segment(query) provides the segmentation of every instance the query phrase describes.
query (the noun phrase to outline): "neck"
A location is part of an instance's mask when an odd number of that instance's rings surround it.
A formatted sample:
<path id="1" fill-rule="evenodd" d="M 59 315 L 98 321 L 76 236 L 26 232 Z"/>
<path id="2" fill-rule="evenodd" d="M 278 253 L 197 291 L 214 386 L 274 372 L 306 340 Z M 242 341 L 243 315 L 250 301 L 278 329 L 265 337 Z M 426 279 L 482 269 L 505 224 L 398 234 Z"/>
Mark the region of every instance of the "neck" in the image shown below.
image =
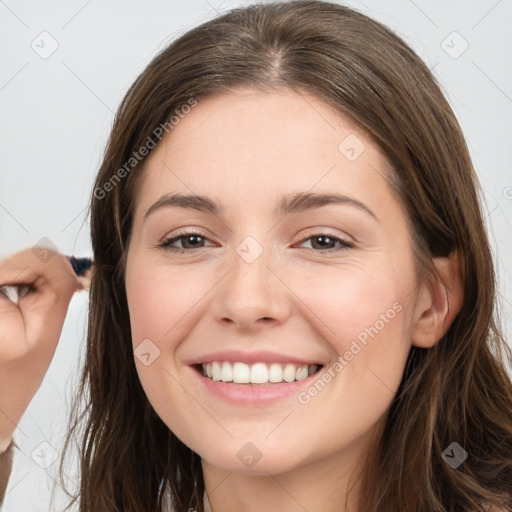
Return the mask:
<path id="1" fill-rule="evenodd" d="M 373 437 L 371 432 L 367 432 L 365 436 L 358 439 L 348 447 L 316 461 L 308 463 L 289 471 L 276 474 L 265 473 L 261 474 L 253 474 L 233 472 L 211 465 L 203 459 L 202 464 L 204 480 L 210 506 L 204 509 L 208 512 L 252 512 L 258 511 L 301 512 L 308 510 L 320 510 L 324 512 L 357 511 L 362 463 L 367 452 L 370 448 Z"/>

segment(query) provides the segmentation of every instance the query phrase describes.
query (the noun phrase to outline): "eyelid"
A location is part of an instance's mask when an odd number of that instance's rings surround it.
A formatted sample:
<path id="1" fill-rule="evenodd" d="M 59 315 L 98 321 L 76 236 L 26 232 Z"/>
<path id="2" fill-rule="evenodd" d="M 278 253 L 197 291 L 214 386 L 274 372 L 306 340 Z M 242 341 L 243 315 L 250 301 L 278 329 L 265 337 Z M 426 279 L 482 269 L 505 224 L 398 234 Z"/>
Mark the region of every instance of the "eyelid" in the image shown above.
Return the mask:
<path id="1" fill-rule="evenodd" d="M 354 248 L 355 244 L 353 240 L 347 240 L 345 237 L 332 234 L 328 228 L 318 228 L 314 231 L 304 235 L 296 242 L 291 246 L 294 247 L 300 245 L 311 239 L 325 236 L 342 245 L 337 247 L 325 249 L 303 248 L 309 252 L 323 254 L 337 253 L 344 250 Z M 156 247 L 173 252 L 196 254 L 206 249 L 209 246 L 189 249 L 174 247 L 170 245 L 187 236 L 198 236 L 207 241 L 211 242 L 210 238 L 201 228 L 185 228 L 165 237 Z"/>
<path id="2" fill-rule="evenodd" d="M 171 235 L 166 235 L 156 246 L 157 248 L 161 248 L 185 252 L 197 252 L 203 249 L 205 249 L 208 247 L 203 247 L 196 249 L 182 249 L 178 247 L 172 247 L 171 244 L 181 239 L 186 237 L 195 235 L 199 236 L 204 239 L 211 242 L 209 235 L 199 228 L 190 227 L 192 228 L 184 228 L 183 230 L 179 230 Z"/>
<path id="3" fill-rule="evenodd" d="M 177 231 L 163 237 L 160 242 L 164 242 L 181 237 L 189 235 L 198 235 L 206 239 L 209 239 L 209 236 L 203 229 L 194 227 L 187 227 L 189 228 L 178 229 Z"/>
<path id="4" fill-rule="evenodd" d="M 300 231 L 303 233 L 298 240 L 303 242 L 306 238 L 324 235 L 330 237 L 339 239 L 347 243 L 355 243 L 358 241 L 353 237 L 343 232 L 341 234 L 333 232 L 333 228 L 321 227 L 313 227 L 309 228 L 306 228 Z"/>
<path id="5" fill-rule="evenodd" d="M 320 254 L 338 253 L 341 251 L 348 249 L 355 248 L 355 244 L 352 240 L 348 240 L 341 236 L 335 235 L 327 231 L 319 230 L 301 237 L 298 242 L 294 243 L 293 247 L 302 245 L 304 243 L 312 239 L 322 237 L 324 236 L 329 238 L 335 242 L 333 243 L 338 243 L 342 246 L 322 250 L 320 249 L 317 250 L 312 248 L 302 248 L 310 252 Z"/>

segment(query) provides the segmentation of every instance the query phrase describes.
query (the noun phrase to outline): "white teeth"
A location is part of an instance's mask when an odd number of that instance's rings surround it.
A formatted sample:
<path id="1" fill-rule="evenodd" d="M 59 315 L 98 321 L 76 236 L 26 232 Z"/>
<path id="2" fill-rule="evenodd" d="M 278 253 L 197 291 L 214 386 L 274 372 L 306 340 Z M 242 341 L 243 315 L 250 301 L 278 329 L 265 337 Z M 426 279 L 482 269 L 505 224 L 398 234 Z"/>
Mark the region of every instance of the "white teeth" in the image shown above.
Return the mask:
<path id="1" fill-rule="evenodd" d="M 308 368 L 307 366 L 304 366 L 297 368 L 296 375 L 296 380 L 302 380 L 308 377 Z"/>
<path id="2" fill-rule="evenodd" d="M 289 363 L 285 364 L 279 363 L 255 363 L 251 365 L 240 362 L 225 362 L 213 361 L 214 362 L 202 364 L 203 375 L 215 381 L 232 382 L 239 384 L 261 384 L 291 382 L 303 380 L 317 371 L 319 367 L 318 365 L 298 365 Z"/>
<path id="3" fill-rule="evenodd" d="M 231 364 L 227 362 L 224 362 L 222 366 L 221 375 L 221 380 L 224 382 L 229 382 L 233 380 L 233 370 Z"/>
<path id="4" fill-rule="evenodd" d="M 268 382 L 268 369 L 265 363 L 256 363 L 251 366 L 250 377 L 250 382 L 259 384 Z"/>
<path id="5" fill-rule="evenodd" d="M 220 381 L 221 379 L 221 371 L 220 364 L 217 362 L 212 362 L 212 379 L 215 381 Z"/>
<path id="6" fill-rule="evenodd" d="M 269 374 L 269 381 L 274 383 L 278 382 L 282 382 L 283 378 L 282 366 L 278 363 L 273 363 L 270 365 Z"/>
<path id="7" fill-rule="evenodd" d="M 296 370 L 295 365 L 291 364 L 287 364 L 284 369 L 283 374 L 283 379 L 287 382 L 292 382 L 295 380 L 296 374 Z"/>
<path id="8" fill-rule="evenodd" d="M 238 383 L 250 383 L 250 368 L 247 364 L 239 362 L 235 362 L 233 365 L 233 382 Z M 231 364 L 229 363 L 223 363 L 226 364 Z"/>

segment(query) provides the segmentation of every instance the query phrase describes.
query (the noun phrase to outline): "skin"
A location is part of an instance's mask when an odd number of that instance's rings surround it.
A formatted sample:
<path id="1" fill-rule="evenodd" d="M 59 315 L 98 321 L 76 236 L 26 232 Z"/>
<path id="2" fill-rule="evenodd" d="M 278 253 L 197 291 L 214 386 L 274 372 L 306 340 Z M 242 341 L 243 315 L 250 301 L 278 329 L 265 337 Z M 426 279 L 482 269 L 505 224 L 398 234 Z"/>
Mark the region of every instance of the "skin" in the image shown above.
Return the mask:
<path id="1" fill-rule="evenodd" d="M 77 278 L 67 258 L 63 254 L 49 252 L 49 257 L 44 258 L 32 248 L 27 248 L 0 261 L 0 284 L 18 288 L 19 297 L 17 302 L 13 302 L 0 290 L 0 453 L 7 449 L 16 428 L 34 395 L 39 388 L 55 353 L 69 304 L 74 293 L 83 289 L 87 284 L 87 277 L 82 281 Z"/>
<path id="2" fill-rule="evenodd" d="M 147 367 L 135 358 L 139 378 L 155 411 L 180 439 L 201 456 L 208 497 L 213 511 L 262 511 L 343 510 L 350 476 L 355 480 L 373 436 L 377 436 L 400 382 L 411 345 L 431 347 L 445 332 L 461 305 L 460 281 L 456 257 L 434 260 L 449 286 L 447 293 L 439 282 L 418 282 L 405 212 L 384 177 L 391 169 L 385 156 L 362 129 L 311 94 L 288 91 L 267 93 L 241 89 L 201 101 L 148 157 L 143 183 L 138 192 L 126 268 L 126 285 L 134 350 L 146 338 L 161 352 Z M 401 309 L 308 404 L 300 404 L 295 393 L 268 406 L 234 405 L 206 392 L 187 361 L 214 350 L 269 350 L 300 357 L 332 367 L 338 355 L 344 355 L 358 335 L 398 303 Z M 319 193 L 340 192 L 365 204 L 377 217 L 349 204 L 333 205 L 281 217 L 272 211 L 284 194 L 309 191 Z M 176 207 L 165 207 L 154 211 L 144 221 L 144 214 L 163 194 L 176 193 L 208 195 L 221 203 L 226 210 L 219 216 Z M 184 228 L 191 232 L 199 228 L 206 236 L 187 246 L 188 236 L 173 243 L 174 247 L 199 247 L 181 255 L 158 246 Z M 264 251 L 253 263 L 247 263 L 235 250 L 248 235 L 255 239 Z M 337 147 L 349 135 L 355 135 L 367 146 L 360 156 L 351 162 Z M 247 468 L 236 455 L 249 442 L 258 448 L 262 459 Z M 326 253 L 341 244 L 309 238 L 324 234 L 350 242 L 355 246 Z M 357 484 L 349 498 L 347 510 L 357 510 Z"/>

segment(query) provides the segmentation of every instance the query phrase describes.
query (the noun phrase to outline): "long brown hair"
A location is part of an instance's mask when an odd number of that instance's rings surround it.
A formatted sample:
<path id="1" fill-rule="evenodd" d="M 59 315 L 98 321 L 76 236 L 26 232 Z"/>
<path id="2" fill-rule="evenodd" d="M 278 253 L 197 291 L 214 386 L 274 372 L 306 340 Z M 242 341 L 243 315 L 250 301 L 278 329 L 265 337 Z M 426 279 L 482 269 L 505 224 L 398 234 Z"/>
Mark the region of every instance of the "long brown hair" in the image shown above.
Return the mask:
<path id="1" fill-rule="evenodd" d="M 92 194 L 90 207 L 92 241 L 96 268 L 91 287 L 86 356 L 78 394 L 74 403 L 60 469 L 73 435 L 80 439 L 80 486 L 71 503 L 78 501 L 80 512 L 165 510 L 167 492 L 177 512 L 203 511 L 204 484 L 199 456 L 178 440 L 156 414 L 141 387 L 135 368 L 124 279 L 124 263 L 131 230 L 134 199 L 146 157 L 131 160 L 143 146 L 156 146 L 159 126 L 170 128 L 169 119 L 186 104 L 243 86 L 265 91 L 283 87 L 312 93 L 365 127 L 393 164 L 396 192 L 407 212 L 420 270 L 432 273 L 432 257 L 459 252 L 464 286 L 464 304 L 446 334 L 431 349 L 411 348 L 400 387 L 393 401 L 383 432 L 366 463 L 359 512 L 432 512 L 480 510 L 485 502 L 512 508 L 512 384 L 505 368 L 512 362 L 512 354 L 499 329 L 495 309 L 495 276 L 490 248 L 482 218 L 480 188 L 460 126 L 428 67 L 400 38 L 383 25 L 350 8 L 321 1 L 294 1 L 236 8 L 187 32 L 158 54 L 130 87 L 119 107 Z M 452 468 L 441 455 L 455 441 L 469 454 L 459 468 Z"/>

